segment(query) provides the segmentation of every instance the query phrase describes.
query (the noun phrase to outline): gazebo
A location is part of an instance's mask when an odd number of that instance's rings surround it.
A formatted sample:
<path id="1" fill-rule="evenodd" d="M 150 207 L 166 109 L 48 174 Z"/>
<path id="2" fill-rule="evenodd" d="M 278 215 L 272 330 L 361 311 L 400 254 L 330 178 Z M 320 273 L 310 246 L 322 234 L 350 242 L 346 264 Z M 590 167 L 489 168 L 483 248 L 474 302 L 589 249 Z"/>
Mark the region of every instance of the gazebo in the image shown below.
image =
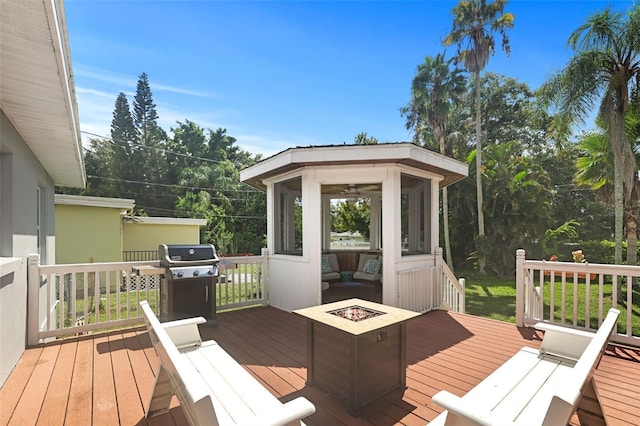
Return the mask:
<path id="1" fill-rule="evenodd" d="M 380 281 L 382 289 L 382 304 L 398 306 L 403 287 L 402 279 L 422 282 L 419 286 L 426 286 L 435 276 L 432 270 L 441 254 L 439 247 L 439 190 L 468 176 L 468 168 L 466 164 L 410 143 L 388 143 L 372 145 L 345 145 L 298 147 L 288 149 L 241 171 L 240 176 L 241 181 L 267 193 L 267 225 L 268 287 L 270 304 L 287 311 L 322 304 L 322 256 L 332 252 L 342 256 L 375 255 L 381 260 Z M 331 239 L 331 206 L 339 200 L 352 200 L 365 199 L 370 208 L 368 241 L 356 247 L 333 247 Z"/>

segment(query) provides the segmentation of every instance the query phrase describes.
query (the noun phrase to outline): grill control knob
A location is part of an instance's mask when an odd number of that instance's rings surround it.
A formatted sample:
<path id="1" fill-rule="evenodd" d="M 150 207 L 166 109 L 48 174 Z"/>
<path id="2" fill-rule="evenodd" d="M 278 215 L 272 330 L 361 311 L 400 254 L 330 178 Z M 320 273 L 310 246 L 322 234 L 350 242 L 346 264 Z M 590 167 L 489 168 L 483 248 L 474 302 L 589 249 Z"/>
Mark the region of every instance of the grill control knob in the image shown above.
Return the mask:
<path id="1" fill-rule="evenodd" d="M 207 271 L 208 275 L 214 275 L 214 273 L 213 269 L 210 269 Z"/>
<path id="2" fill-rule="evenodd" d="M 178 273 L 177 271 L 177 275 L 176 273 L 177 277 L 181 278 L 179 277 L 183 277 L 183 273 L 184 272 L 180 271 Z"/>
<path id="3" fill-rule="evenodd" d="M 193 276 L 198 276 L 199 274 L 199 270 L 194 270 L 193 272 Z"/>

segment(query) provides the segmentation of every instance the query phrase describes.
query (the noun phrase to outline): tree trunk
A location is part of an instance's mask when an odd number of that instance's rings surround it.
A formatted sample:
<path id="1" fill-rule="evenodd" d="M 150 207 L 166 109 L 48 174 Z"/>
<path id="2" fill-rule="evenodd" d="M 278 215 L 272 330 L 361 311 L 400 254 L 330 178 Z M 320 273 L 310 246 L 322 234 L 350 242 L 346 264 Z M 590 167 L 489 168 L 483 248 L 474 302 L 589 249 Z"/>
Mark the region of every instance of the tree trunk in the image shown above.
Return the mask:
<path id="1" fill-rule="evenodd" d="M 445 247 L 446 262 L 453 273 L 454 270 L 451 249 L 449 232 L 448 205 L 448 196 L 447 189 L 446 187 L 442 189 L 443 219 L 443 224 Z M 440 152 L 442 155 L 446 155 L 445 139 L 445 127 L 443 121 L 434 125 L 433 128 L 434 135 L 439 143 Z"/>
<path id="2" fill-rule="evenodd" d="M 619 265 L 622 264 L 622 251 L 623 229 L 623 214 L 624 210 L 623 191 L 623 180 L 624 182 L 622 167 L 616 164 L 617 162 L 614 154 L 614 218 L 615 222 L 614 231 L 614 239 L 615 243 L 614 256 L 614 263 Z"/>
<path id="3" fill-rule="evenodd" d="M 622 247 L 623 231 L 624 209 L 625 205 L 624 200 L 624 184 L 625 176 L 624 145 L 626 141 L 624 134 L 624 108 L 621 102 L 621 93 L 616 93 L 613 103 L 613 109 L 609 128 L 610 142 L 614 157 L 614 218 L 615 222 L 614 233 L 615 242 L 614 261 L 615 264 L 622 264 Z M 622 280 L 618 276 L 615 284 L 617 288 L 618 297 L 618 301 L 623 301 L 622 290 Z"/>
<path id="4" fill-rule="evenodd" d="M 478 251 L 479 267 L 479 272 L 485 275 L 486 257 L 484 240 L 485 232 L 483 206 L 482 173 L 482 150 L 481 117 L 481 98 L 480 75 L 479 71 L 475 72 L 476 106 L 476 116 L 475 120 L 476 138 L 476 178 L 477 200 L 478 232 L 478 243 L 476 247 Z"/>

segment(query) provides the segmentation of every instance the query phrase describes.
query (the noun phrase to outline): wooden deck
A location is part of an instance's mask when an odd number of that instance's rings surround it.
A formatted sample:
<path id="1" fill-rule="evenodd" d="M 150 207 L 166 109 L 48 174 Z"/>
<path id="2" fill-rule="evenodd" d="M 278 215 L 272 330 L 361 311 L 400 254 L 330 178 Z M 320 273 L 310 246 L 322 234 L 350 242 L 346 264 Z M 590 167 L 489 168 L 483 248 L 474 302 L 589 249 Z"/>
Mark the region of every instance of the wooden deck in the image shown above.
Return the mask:
<path id="1" fill-rule="evenodd" d="M 306 326 L 303 318 L 272 308 L 255 308 L 218 314 L 218 325 L 204 329 L 203 338 L 214 338 L 283 402 L 302 394 L 316 405 L 317 412 L 304 421 L 310 425 L 425 425 L 442 410 L 431 402 L 431 396 L 443 388 L 462 396 L 524 345 L 538 347 L 540 335 L 531 328 L 519 329 L 513 325 L 471 316 L 439 311 L 429 313 L 408 322 L 407 389 L 395 391 L 367 406 L 361 418 L 350 417 L 345 404 L 318 388 L 305 386 L 306 368 Z M 0 424 L 23 425 L 39 424 L 64 425 L 181 425 L 186 424 L 177 400 L 169 413 L 145 421 L 144 408 L 151 393 L 157 368 L 157 359 L 145 330 L 138 328 L 116 332 L 72 338 L 28 349 L 0 391 Z M 603 400 L 609 425 L 637 425 L 640 417 L 640 349 L 610 346 L 596 373 L 596 380 Z"/>

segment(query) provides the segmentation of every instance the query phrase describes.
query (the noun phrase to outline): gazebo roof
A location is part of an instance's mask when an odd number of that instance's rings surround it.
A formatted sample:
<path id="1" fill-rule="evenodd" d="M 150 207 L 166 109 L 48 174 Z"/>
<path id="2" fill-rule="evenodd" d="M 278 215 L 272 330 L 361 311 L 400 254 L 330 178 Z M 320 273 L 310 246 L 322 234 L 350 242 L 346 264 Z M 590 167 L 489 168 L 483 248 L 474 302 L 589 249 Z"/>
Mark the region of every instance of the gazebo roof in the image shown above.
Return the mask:
<path id="1" fill-rule="evenodd" d="M 462 179 L 468 175 L 468 164 L 426 149 L 412 143 L 403 142 L 366 145 L 337 145 L 296 147 L 288 149 L 265 159 L 241 171 L 240 176 L 241 181 L 261 190 L 266 189 L 263 181 L 299 168 L 342 165 L 347 166 L 355 165 L 396 163 L 437 174 L 445 177 L 440 183 L 440 188 L 448 186 Z"/>

